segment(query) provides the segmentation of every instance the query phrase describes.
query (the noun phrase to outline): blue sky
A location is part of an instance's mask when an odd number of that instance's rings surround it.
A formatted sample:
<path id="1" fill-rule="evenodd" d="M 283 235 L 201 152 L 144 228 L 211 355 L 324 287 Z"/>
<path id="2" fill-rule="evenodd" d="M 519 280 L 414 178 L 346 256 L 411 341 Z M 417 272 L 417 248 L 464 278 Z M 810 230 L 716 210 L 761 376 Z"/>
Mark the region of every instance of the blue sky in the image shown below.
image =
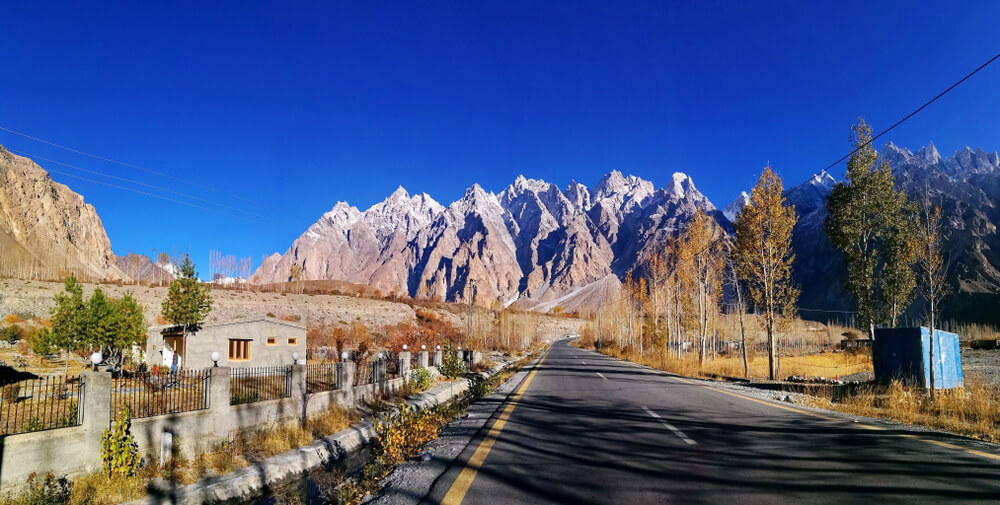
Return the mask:
<path id="1" fill-rule="evenodd" d="M 39 160 L 43 167 L 86 178 L 134 188 L 216 210 L 209 211 L 52 173 L 97 207 L 116 252 L 190 251 L 205 275 L 210 248 L 260 261 L 262 254 L 286 250 L 293 240 L 340 199 L 366 209 L 401 185 L 449 204 L 474 182 L 498 193 L 519 174 L 565 185 L 572 179 L 591 185 L 613 168 L 664 184 L 675 170 L 690 174 L 698 188 L 721 208 L 751 184 L 768 161 L 792 186 L 847 153 L 849 126 L 862 114 L 878 130 L 888 126 L 1000 51 L 998 3 L 828 2 L 363 2 L 297 3 L 191 2 L 103 4 L 22 2 L 5 5 L 0 61 L 0 126 L 160 174 L 82 156 L 0 130 L 0 144 L 32 155 L 174 191 L 137 186 Z M 944 156 L 967 145 L 1000 150 L 1000 65 L 998 61 L 884 138 L 915 150 L 932 139 Z"/>

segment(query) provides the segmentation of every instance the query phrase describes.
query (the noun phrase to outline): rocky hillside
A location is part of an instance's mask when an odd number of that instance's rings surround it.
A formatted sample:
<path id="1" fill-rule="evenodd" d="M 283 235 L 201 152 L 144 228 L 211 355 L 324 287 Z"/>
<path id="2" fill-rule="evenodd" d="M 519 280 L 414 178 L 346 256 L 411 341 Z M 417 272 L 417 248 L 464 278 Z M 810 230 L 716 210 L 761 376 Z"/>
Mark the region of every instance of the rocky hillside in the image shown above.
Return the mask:
<path id="1" fill-rule="evenodd" d="M 134 253 L 130 253 L 125 256 L 117 256 L 115 260 L 115 265 L 131 279 L 140 283 L 161 284 L 168 284 L 175 277 L 170 273 L 173 269 L 173 265 L 161 265 L 153 262 L 148 256 Z"/>
<path id="2" fill-rule="evenodd" d="M 83 197 L 62 184 L 53 181 L 47 172 L 30 159 L 15 155 L 0 146 L 0 273 L 8 276 L 53 278 L 68 270 L 86 279 L 125 279 L 126 275 L 116 266 L 109 239 L 93 206 L 85 202 Z"/>
<path id="3" fill-rule="evenodd" d="M 889 142 L 880 151 L 880 160 L 888 161 L 900 187 L 914 200 L 929 196 L 934 204 L 942 207 L 946 227 L 950 234 L 947 241 L 948 277 L 955 294 L 945 302 L 944 317 L 962 320 L 1000 323 L 1000 318 L 993 309 L 1000 303 L 1000 239 L 995 231 L 1000 219 L 1000 159 L 997 153 L 967 147 L 943 158 L 932 143 L 914 152 Z M 797 257 L 793 274 L 802 291 L 800 302 L 804 316 L 819 319 L 844 316 L 836 312 L 853 310 L 854 298 L 843 289 L 842 282 L 846 275 L 844 264 L 826 237 L 823 224 L 827 215 L 825 203 L 836 180 L 824 171 L 800 185 L 786 191 L 787 202 L 795 205 L 799 220 L 793 234 L 793 248 Z M 919 316 L 922 305 L 918 302 L 911 307 L 910 315 Z"/>
<path id="4" fill-rule="evenodd" d="M 698 208 L 712 214 L 723 227 L 729 228 L 729 222 L 694 185 L 687 175 L 675 173 L 666 188 L 655 188 L 652 182 L 615 171 L 601 178 L 593 188 L 574 182 L 564 189 L 544 181 L 520 177 L 497 195 L 474 184 L 462 198 L 444 207 L 425 194 L 411 196 L 401 187 L 386 199 L 363 212 L 341 201 L 300 236 L 285 253 L 269 257 L 250 280 L 256 284 L 287 281 L 292 264 L 303 266 L 303 280 L 336 279 L 371 285 L 388 292 L 435 296 L 449 301 L 466 300 L 474 290 L 477 303 L 485 305 L 518 303 L 525 307 L 550 306 L 555 299 L 566 302 L 565 310 L 578 308 L 617 290 L 617 277 L 638 267 L 649 252 L 660 247 L 667 238 L 678 233 Z"/>
<path id="5" fill-rule="evenodd" d="M 946 256 L 948 263 L 948 277 L 955 293 L 944 306 L 946 316 L 964 320 L 1000 323 L 1000 317 L 995 310 L 1000 302 L 1000 238 L 997 234 L 997 225 L 1000 221 L 1000 157 L 997 152 L 988 152 L 967 147 L 943 158 L 932 143 L 914 152 L 889 143 L 880 150 L 882 158 L 889 161 L 900 185 L 912 199 L 922 198 L 926 194 L 932 203 L 941 207 L 946 228 L 950 234 L 946 243 Z"/>

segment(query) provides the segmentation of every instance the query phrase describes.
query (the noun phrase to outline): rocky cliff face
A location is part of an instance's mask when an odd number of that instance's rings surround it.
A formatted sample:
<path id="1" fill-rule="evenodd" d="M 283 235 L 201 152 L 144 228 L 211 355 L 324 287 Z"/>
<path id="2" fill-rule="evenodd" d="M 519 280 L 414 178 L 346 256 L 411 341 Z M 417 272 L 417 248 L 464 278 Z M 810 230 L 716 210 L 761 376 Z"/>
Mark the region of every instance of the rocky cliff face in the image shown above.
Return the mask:
<path id="1" fill-rule="evenodd" d="M 595 302 L 618 288 L 616 276 L 640 267 L 643 257 L 679 231 L 698 208 L 714 214 L 725 228 L 730 224 L 695 187 L 687 175 L 676 173 L 666 188 L 656 189 L 651 182 L 632 176 L 626 177 L 616 171 L 602 178 L 593 189 L 573 181 L 564 191 L 550 182 L 519 177 L 497 196 L 474 184 L 461 199 L 444 208 L 425 195 L 410 197 L 402 188 L 364 212 L 341 202 L 296 240 L 286 254 L 269 257 L 250 280 L 256 283 L 287 281 L 292 264 L 302 264 L 304 279 L 336 279 L 372 285 L 386 292 L 436 296 L 449 300 L 467 300 L 473 291 L 479 304 L 518 302 L 527 307 L 550 305 L 557 299 L 573 307 Z"/>
<path id="2" fill-rule="evenodd" d="M 967 147 L 943 158 L 932 143 L 914 152 L 889 143 L 880 150 L 881 157 L 889 161 L 899 184 L 914 201 L 927 195 L 933 205 L 941 206 L 945 228 L 949 233 L 946 243 L 945 257 L 948 262 L 948 278 L 955 294 L 947 299 L 943 307 L 945 316 L 970 321 L 1000 322 L 995 308 L 1000 300 L 1000 238 L 997 234 L 997 225 L 1000 221 L 1000 157 L 997 152 L 987 152 Z"/>
<path id="3" fill-rule="evenodd" d="M 62 184 L 54 182 L 46 171 L 29 159 L 15 155 L 0 146 L 0 270 L 14 276 L 52 278 L 67 270 L 87 279 L 126 279 L 126 275 L 116 266 L 109 239 L 93 206 L 85 202 L 83 197 Z"/>
<path id="4" fill-rule="evenodd" d="M 890 143 L 880 148 L 880 159 L 889 162 L 900 188 L 914 201 L 928 195 L 933 204 L 941 206 L 948 235 L 945 254 L 948 262 L 948 278 L 954 293 L 944 304 L 944 317 L 969 321 L 1000 322 L 993 309 L 1000 300 L 1000 239 L 996 232 L 1000 216 L 1000 155 L 967 147 L 943 158 L 932 143 L 914 152 Z M 793 275 L 802 292 L 800 304 L 804 316 L 816 318 L 843 316 L 835 312 L 827 313 L 818 310 L 853 311 L 854 298 L 842 288 L 846 270 L 839 252 L 834 250 L 825 235 L 824 222 L 826 215 L 825 203 L 836 181 L 827 173 L 820 173 L 804 183 L 786 191 L 786 202 L 795 205 L 799 220 L 793 234 L 793 249 L 796 255 Z M 923 303 L 918 300 L 910 309 L 910 316 L 920 316 Z"/>

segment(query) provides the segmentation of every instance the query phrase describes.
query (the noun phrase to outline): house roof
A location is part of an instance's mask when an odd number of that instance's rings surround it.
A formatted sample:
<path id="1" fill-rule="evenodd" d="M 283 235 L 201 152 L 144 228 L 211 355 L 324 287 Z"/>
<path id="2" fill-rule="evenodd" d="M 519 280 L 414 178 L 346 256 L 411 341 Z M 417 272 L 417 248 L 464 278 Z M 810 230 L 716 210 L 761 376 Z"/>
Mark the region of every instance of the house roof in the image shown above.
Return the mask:
<path id="1" fill-rule="evenodd" d="M 236 320 L 203 324 L 201 328 L 214 328 L 230 326 L 237 326 L 261 323 L 289 327 L 302 330 L 306 330 L 306 326 L 301 324 L 269 318 L 258 318 L 260 319 L 242 320 Z M 160 325 L 149 327 L 148 331 L 150 332 L 167 330 L 178 326 L 176 325 Z"/>

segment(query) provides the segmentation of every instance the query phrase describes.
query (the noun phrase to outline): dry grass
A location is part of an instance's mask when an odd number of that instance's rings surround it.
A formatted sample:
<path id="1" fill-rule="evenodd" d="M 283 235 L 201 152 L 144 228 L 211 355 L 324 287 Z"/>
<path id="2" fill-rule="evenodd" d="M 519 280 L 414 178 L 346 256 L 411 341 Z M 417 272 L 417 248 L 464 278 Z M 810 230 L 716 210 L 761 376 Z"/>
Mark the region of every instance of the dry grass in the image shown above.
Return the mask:
<path id="1" fill-rule="evenodd" d="M 887 385 L 866 385 L 853 394 L 842 397 L 835 401 L 828 397 L 810 397 L 814 406 L 870 417 L 889 419 L 903 423 L 941 429 L 991 442 L 1000 442 L 1000 391 L 977 376 L 965 377 L 965 388 L 938 391 L 936 400 L 932 402 L 926 390 L 906 386 L 898 382 Z"/>
<path id="2" fill-rule="evenodd" d="M 142 499 L 146 494 L 146 486 L 148 481 L 153 478 L 159 476 L 159 469 L 155 467 L 143 467 L 138 475 L 129 478 L 115 477 L 109 477 L 102 472 L 85 475 L 78 478 L 74 481 L 68 505 L 110 505 Z"/>
<path id="3" fill-rule="evenodd" d="M 111 478 L 100 472 L 83 476 L 75 480 L 69 505 L 111 505 L 140 499 L 146 495 L 146 488 L 149 480 L 155 477 L 166 478 L 183 485 L 190 484 L 206 476 L 222 475 L 275 455 L 312 443 L 315 439 L 336 433 L 359 421 L 360 417 L 357 412 L 337 406 L 322 414 L 309 419 L 306 426 L 284 425 L 235 435 L 232 440 L 213 451 L 189 460 L 175 458 L 166 468 L 152 463 L 143 466 L 137 475 L 129 478 Z"/>
<path id="4" fill-rule="evenodd" d="M 686 376 L 699 377 L 725 376 L 734 377 L 743 377 L 743 367 L 738 357 L 720 357 L 714 360 L 708 358 L 703 366 L 699 366 L 697 354 L 693 353 L 675 357 L 661 348 L 641 354 L 633 350 L 625 350 L 612 346 L 605 346 L 600 350 L 605 354 Z M 781 358 L 781 376 L 800 375 L 811 377 L 833 377 L 838 374 L 844 375 L 872 370 L 871 356 L 861 354 L 857 355 L 845 353 L 824 352 L 810 355 Z M 766 355 L 756 355 L 749 358 L 749 379 L 768 379 L 768 360 Z"/>
<path id="5" fill-rule="evenodd" d="M 965 377 L 965 388 L 939 391 L 936 400 L 932 402 L 926 390 L 907 386 L 895 381 L 891 385 L 864 384 L 851 393 L 841 394 L 836 401 L 832 398 L 832 390 L 821 390 L 820 396 L 806 396 L 813 406 L 869 417 L 888 419 L 908 424 L 940 429 L 991 442 L 1000 442 L 1000 390 L 975 374 Z M 641 364 L 691 377 L 717 375 L 742 376 L 742 368 L 737 358 L 722 358 L 707 361 L 703 367 L 698 367 L 698 358 L 694 354 L 676 358 L 661 349 L 642 354 L 613 347 L 604 347 L 601 351 L 609 355 Z M 829 373 L 830 367 L 836 367 L 842 375 L 872 369 L 871 359 L 869 355 L 842 353 L 823 353 L 782 359 L 782 375 L 833 376 Z M 750 360 L 751 378 L 763 378 L 767 376 L 767 356 L 758 356 Z"/>
<path id="6" fill-rule="evenodd" d="M 29 358 L 27 353 L 16 347 L 7 347 L 5 348 L 0 348 L 0 361 L 4 361 L 9 366 L 15 367 L 19 370 L 39 375 L 63 374 L 67 369 L 66 354 L 58 354 L 55 359 L 49 360 L 40 355 L 33 355 Z M 68 365 L 68 371 L 70 375 L 77 375 L 87 368 L 82 360 L 70 358 Z M 27 368 L 16 366 L 17 356 L 21 356 L 26 364 Z"/>

